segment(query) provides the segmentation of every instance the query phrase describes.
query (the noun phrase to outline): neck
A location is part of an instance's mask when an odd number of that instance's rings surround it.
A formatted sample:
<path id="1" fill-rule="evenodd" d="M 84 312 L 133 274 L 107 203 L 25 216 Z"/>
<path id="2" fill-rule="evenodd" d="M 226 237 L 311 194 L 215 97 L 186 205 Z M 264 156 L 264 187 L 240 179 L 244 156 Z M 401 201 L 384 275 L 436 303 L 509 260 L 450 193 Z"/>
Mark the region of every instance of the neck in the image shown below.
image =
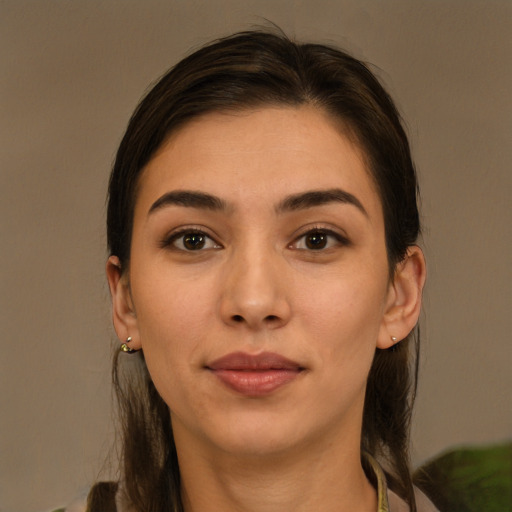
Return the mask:
<path id="1" fill-rule="evenodd" d="M 280 512 L 287 511 L 302 512 L 314 510 L 325 512 L 357 512 L 377 510 L 377 493 L 368 481 L 362 468 L 360 458 L 359 441 L 348 443 L 346 437 L 338 442 L 313 442 L 308 446 L 296 447 L 292 450 L 263 456 L 253 455 L 236 456 L 220 451 L 203 452 L 198 456 L 197 444 L 177 442 L 182 484 L 182 495 L 185 512 L 216 512 L 220 510 L 232 512 Z M 186 450 L 189 446 L 194 446 L 194 450 Z"/>

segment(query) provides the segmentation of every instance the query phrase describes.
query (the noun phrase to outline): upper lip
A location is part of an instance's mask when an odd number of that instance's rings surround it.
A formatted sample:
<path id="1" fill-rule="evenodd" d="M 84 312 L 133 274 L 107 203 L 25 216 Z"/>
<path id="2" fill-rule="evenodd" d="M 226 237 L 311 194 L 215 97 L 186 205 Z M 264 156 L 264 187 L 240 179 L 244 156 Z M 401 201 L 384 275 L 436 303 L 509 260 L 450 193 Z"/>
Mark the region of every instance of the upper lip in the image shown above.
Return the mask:
<path id="1" fill-rule="evenodd" d="M 293 371 L 299 371 L 304 369 L 300 364 L 278 354 L 270 352 L 263 352 L 259 354 L 253 355 L 243 352 L 234 352 L 221 357 L 206 365 L 206 368 L 217 371 L 221 370 L 242 371 L 286 370 Z"/>

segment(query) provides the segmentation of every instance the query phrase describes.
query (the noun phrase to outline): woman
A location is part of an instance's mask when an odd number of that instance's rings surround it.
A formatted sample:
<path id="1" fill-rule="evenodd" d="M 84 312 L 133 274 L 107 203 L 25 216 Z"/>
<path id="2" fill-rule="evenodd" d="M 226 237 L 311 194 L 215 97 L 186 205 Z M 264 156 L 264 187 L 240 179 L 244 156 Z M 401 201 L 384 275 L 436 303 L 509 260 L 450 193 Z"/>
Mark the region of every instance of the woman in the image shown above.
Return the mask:
<path id="1" fill-rule="evenodd" d="M 184 59 L 157 83 L 136 109 L 118 151 L 109 187 L 107 274 L 112 296 L 114 326 L 122 347 L 114 363 L 114 379 L 121 409 L 123 469 L 120 484 L 98 485 L 90 492 L 88 509 L 135 511 L 306 511 L 433 510 L 427 499 L 413 488 L 408 462 L 409 425 L 415 389 L 418 342 L 415 335 L 425 277 L 425 261 L 416 241 L 420 230 L 416 198 L 416 179 L 408 142 L 391 99 L 364 64 L 338 50 L 319 45 L 293 43 L 283 36 L 249 31 L 215 42 Z"/>

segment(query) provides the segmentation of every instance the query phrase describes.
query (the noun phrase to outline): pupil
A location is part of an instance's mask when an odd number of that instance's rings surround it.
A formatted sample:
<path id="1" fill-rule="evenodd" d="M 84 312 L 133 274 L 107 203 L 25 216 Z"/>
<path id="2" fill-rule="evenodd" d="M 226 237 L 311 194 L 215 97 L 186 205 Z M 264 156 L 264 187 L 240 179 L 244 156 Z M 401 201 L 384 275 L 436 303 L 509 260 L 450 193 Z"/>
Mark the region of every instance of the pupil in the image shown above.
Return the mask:
<path id="1" fill-rule="evenodd" d="M 189 234 L 184 237 L 184 241 L 183 242 L 185 247 L 190 250 L 194 250 L 201 249 L 205 244 L 205 240 L 203 235 L 199 234 Z"/>
<path id="2" fill-rule="evenodd" d="M 321 249 L 325 247 L 327 242 L 327 237 L 324 233 L 316 232 L 318 233 L 313 233 L 309 235 L 306 239 L 306 244 L 309 249 Z"/>

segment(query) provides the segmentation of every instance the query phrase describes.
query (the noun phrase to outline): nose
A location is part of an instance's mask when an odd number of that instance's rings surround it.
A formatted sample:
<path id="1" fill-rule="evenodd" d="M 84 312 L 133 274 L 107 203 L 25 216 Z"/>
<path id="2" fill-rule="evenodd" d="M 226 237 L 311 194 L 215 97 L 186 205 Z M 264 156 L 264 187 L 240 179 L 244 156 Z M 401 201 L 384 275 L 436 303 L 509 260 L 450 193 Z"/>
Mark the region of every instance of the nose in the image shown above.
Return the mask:
<path id="1" fill-rule="evenodd" d="M 221 317 L 226 324 L 232 325 L 243 325 L 252 330 L 275 329 L 286 325 L 290 319 L 291 309 L 288 295 L 290 291 L 287 286 L 286 273 L 282 267 L 279 256 L 271 251 L 244 250 L 242 254 L 234 254 L 226 264 L 220 307 Z"/>

